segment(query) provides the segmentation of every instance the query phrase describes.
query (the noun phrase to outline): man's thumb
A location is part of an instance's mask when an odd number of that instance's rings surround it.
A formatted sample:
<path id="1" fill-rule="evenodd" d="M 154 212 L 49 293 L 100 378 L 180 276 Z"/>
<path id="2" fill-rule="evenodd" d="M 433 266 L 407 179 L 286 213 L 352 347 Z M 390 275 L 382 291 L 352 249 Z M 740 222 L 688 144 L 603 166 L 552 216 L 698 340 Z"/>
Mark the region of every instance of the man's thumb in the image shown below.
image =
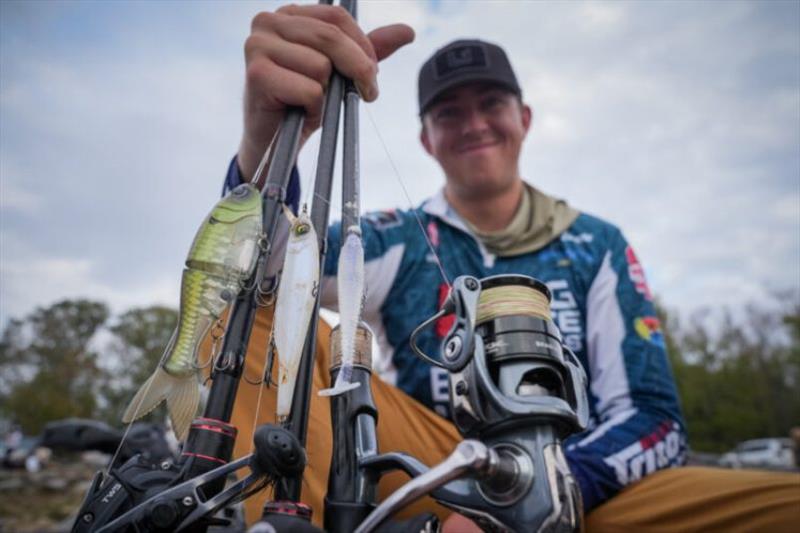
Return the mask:
<path id="1" fill-rule="evenodd" d="M 410 26 L 403 24 L 393 24 L 375 29 L 367 35 L 374 48 L 377 57 L 379 61 L 384 59 L 392 54 L 401 47 L 413 41 L 415 37 L 414 31 Z"/>

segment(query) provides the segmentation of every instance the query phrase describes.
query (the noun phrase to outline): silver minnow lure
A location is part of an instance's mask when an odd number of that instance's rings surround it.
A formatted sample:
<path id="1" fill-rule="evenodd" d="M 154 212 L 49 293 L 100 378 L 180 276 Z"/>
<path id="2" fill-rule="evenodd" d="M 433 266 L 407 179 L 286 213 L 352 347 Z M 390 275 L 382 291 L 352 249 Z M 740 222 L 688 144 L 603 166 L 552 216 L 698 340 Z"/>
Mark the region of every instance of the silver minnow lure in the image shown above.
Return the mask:
<path id="1" fill-rule="evenodd" d="M 319 283 L 319 251 L 316 233 L 305 209 L 297 218 L 285 209 L 291 224 L 284 263 L 278 290 L 273 327 L 273 338 L 278 354 L 279 367 L 277 409 L 278 420 L 283 422 L 289 414 L 303 347 L 315 304 L 315 296 Z"/>
<path id="2" fill-rule="evenodd" d="M 341 249 L 338 264 L 337 282 L 340 323 L 342 362 L 340 369 L 333 387 L 319 392 L 320 396 L 331 396 L 340 394 L 358 387 L 360 383 L 351 381 L 355 347 L 356 332 L 360 317 L 364 293 L 364 253 L 360 227 L 352 226 L 347 229 L 345 241 Z"/>

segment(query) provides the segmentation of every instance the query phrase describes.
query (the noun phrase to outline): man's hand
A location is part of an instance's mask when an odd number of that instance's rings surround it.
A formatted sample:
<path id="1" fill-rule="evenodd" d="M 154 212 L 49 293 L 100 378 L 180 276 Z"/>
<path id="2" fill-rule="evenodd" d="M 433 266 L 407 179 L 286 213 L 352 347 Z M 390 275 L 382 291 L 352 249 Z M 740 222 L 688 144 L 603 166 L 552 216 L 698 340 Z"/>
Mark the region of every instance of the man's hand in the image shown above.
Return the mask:
<path id="1" fill-rule="evenodd" d="M 238 163 L 244 178 L 251 178 L 258 164 L 280 123 L 286 107 L 297 106 L 305 108 L 306 116 L 301 141 L 305 141 L 320 125 L 324 93 L 333 68 L 353 80 L 365 101 L 374 101 L 378 95 L 377 76 L 378 62 L 414 39 L 414 31 L 404 23 L 385 26 L 365 34 L 345 9 L 338 6 L 314 5 L 291 5 L 280 8 L 276 13 L 261 12 L 252 20 L 251 33 L 245 43 L 246 81 L 244 104 L 244 132 L 238 155 Z"/>

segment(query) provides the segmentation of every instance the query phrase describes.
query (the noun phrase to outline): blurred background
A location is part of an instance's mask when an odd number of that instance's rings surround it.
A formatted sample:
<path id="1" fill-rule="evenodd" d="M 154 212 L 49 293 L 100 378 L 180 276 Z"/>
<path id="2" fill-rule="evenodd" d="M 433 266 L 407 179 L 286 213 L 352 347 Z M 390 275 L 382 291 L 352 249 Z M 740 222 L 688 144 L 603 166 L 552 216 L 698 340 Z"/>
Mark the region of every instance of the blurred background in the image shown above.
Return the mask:
<path id="1" fill-rule="evenodd" d="M 380 65 L 381 97 L 361 113 L 362 199 L 364 210 L 415 206 L 444 184 L 438 167 L 417 144 L 416 70 L 436 48 L 458 37 L 479 37 L 505 46 L 536 116 L 521 160 L 523 177 L 539 188 L 622 227 L 640 257 L 660 307 L 662 327 L 689 427 L 694 462 L 739 467 L 791 468 L 794 461 L 790 430 L 800 424 L 800 2 L 695 2 L 385 1 L 361 1 L 359 18 L 366 29 L 398 21 L 414 26 L 418 40 Z M 196 229 L 219 196 L 225 170 L 239 143 L 243 84 L 243 44 L 255 13 L 281 5 L 270 1 L 133 2 L 13 1 L 0 1 L 0 430 L 6 464 L 0 483 L 0 517 L 21 512 L 26 481 L 11 472 L 25 472 L 41 481 L 53 507 L 5 524 L 12 529 L 45 528 L 32 517 L 45 514 L 49 524 L 66 521 L 85 490 L 85 471 L 74 474 L 75 496 L 69 499 L 63 472 L 48 478 L 46 464 L 57 462 L 40 448 L 47 424 L 72 418 L 107 424 L 99 427 L 80 421 L 56 427 L 56 435 L 78 448 L 114 440 L 122 407 L 156 364 L 175 324 L 182 265 Z M 306 193 L 313 170 L 318 136 L 308 142 L 299 162 Z M 162 423 L 161 410 L 149 422 Z"/>

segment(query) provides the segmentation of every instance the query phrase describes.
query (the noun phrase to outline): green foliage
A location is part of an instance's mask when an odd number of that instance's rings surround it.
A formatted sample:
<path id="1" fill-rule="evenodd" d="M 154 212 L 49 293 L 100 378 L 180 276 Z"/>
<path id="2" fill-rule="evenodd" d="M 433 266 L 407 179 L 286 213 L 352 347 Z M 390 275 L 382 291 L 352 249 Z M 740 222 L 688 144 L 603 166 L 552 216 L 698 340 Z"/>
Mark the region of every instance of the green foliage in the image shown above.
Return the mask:
<path id="1" fill-rule="evenodd" d="M 676 318 L 659 310 L 667 333 L 666 341 L 688 428 L 691 446 L 697 450 L 715 452 L 727 451 L 740 441 L 752 438 L 788 435 L 791 428 L 800 424 L 800 305 L 795 294 L 782 296 L 782 309 L 765 309 L 749 305 L 737 319 L 727 312 L 721 323 L 708 323 L 701 315 L 693 316 L 688 326 L 681 326 Z"/>
<path id="2" fill-rule="evenodd" d="M 105 304 L 84 300 L 64 300 L 46 308 L 39 308 L 23 320 L 11 320 L 4 332 L 0 349 L 0 362 L 4 378 L 1 384 L 3 395 L 3 406 L 6 416 L 15 418 L 27 433 L 37 433 L 47 421 L 68 416 L 92 416 L 97 408 L 95 391 L 98 383 L 103 379 L 103 372 L 97 365 L 97 354 L 89 348 L 89 343 L 97 330 L 107 320 L 109 312 Z"/>
<path id="3" fill-rule="evenodd" d="M 137 389 L 155 369 L 176 325 L 176 310 L 158 306 L 130 310 L 111 321 L 105 304 L 84 300 L 66 300 L 35 311 L 23 319 L 11 319 L 0 337 L 0 415 L 17 420 L 28 434 L 37 433 L 47 421 L 68 417 L 96 418 L 118 426 L 120 414 Z M 726 313 L 723 320 L 709 320 L 707 315 L 695 314 L 685 323 L 676 315 L 659 308 L 666 343 L 688 427 L 691 445 L 697 450 L 722 452 L 749 438 L 787 435 L 791 427 L 800 425 L 800 300 L 797 293 L 783 296 L 781 309 L 749 307 L 736 316 Z M 97 352 L 93 347 L 98 344 L 96 333 L 104 329 L 106 335 Z M 153 416 L 162 417 L 164 411 L 156 410 Z"/>
<path id="4" fill-rule="evenodd" d="M 37 434 L 48 421 L 71 417 L 101 419 L 118 426 L 121 411 L 138 388 L 155 368 L 176 324 L 177 311 L 162 307 L 127 310 L 108 329 L 114 336 L 102 344 L 100 353 L 92 348 L 97 343 L 97 334 L 109 321 L 109 311 L 105 304 L 86 300 L 65 300 L 44 308 L 39 308 L 23 319 L 10 319 L 0 340 L 0 415 L 16 420 L 27 434 Z"/>
<path id="5" fill-rule="evenodd" d="M 133 309 L 123 313 L 109 329 L 115 335 L 115 339 L 108 347 L 108 351 L 115 360 L 114 371 L 115 379 L 105 384 L 103 391 L 107 404 L 101 414 L 102 418 L 113 424 L 118 423 L 122 412 L 141 384 L 145 382 L 158 365 L 176 327 L 178 313 L 173 309 L 160 306 L 154 306 L 146 308 Z M 164 411 L 156 410 L 148 416 L 155 421 L 160 421 Z"/>

